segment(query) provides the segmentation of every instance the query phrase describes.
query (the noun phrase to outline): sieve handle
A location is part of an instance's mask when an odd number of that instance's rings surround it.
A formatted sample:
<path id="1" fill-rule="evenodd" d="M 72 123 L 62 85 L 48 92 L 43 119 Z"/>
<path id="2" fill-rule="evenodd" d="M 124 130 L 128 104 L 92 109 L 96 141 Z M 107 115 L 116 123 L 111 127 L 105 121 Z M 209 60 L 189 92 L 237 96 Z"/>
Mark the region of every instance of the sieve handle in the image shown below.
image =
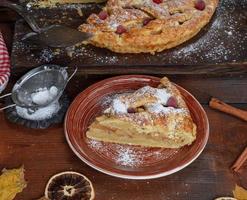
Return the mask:
<path id="1" fill-rule="evenodd" d="M 4 98 L 8 96 L 12 95 L 12 93 L 10 93 L 0 96 L 0 99 Z"/>
<path id="2" fill-rule="evenodd" d="M 13 104 L 6 106 L 2 108 L 0 108 L 0 111 L 2 111 L 8 108 L 10 108 L 16 106 L 16 104 Z"/>
<path id="3" fill-rule="evenodd" d="M 0 108 L 0 111 L 2 111 L 8 108 L 16 106 L 16 104 L 12 104 L 7 106 L 6 106 L 2 108 Z M 12 95 L 12 93 L 10 93 L 0 96 L 0 99 L 3 99 L 4 98 Z"/>
<path id="4" fill-rule="evenodd" d="M 70 76 L 67 81 L 67 84 L 69 82 L 76 73 L 78 69 L 78 66 L 77 68 L 76 66 L 74 71 Z"/>

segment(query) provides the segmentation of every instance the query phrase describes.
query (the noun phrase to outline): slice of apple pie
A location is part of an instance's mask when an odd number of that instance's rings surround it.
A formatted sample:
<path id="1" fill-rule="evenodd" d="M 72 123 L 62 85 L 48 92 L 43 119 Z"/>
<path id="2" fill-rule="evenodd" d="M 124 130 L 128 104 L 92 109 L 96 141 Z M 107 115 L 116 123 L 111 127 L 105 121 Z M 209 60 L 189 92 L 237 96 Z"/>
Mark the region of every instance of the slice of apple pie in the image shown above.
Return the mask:
<path id="1" fill-rule="evenodd" d="M 185 145 L 190 145 L 196 138 L 196 125 L 194 124 L 186 104 L 177 88 L 165 77 L 160 80 L 161 84 L 156 88 L 148 86 L 143 87 L 132 93 L 129 93 L 118 95 L 113 99 L 109 107 L 104 111 L 102 115 L 96 118 L 87 131 L 87 137 L 93 139 L 106 142 L 110 142 L 123 144 L 138 145 L 146 147 L 180 148 Z"/>

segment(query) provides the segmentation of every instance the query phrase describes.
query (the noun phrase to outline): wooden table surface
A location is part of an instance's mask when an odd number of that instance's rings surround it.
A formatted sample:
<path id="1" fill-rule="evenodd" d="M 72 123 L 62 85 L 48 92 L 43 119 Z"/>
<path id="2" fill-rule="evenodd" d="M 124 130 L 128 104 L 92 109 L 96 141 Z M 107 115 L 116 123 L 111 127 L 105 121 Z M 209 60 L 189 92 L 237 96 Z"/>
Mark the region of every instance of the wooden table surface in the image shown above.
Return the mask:
<path id="1" fill-rule="evenodd" d="M 219 196 L 231 195 L 236 182 L 241 185 L 247 187 L 247 166 L 243 167 L 239 174 L 234 174 L 228 169 L 247 144 L 247 123 L 235 118 L 211 109 L 207 106 L 204 106 L 210 122 L 210 135 L 208 143 L 202 154 L 190 165 L 184 169 L 176 173 L 166 177 L 150 180 L 130 180 L 117 178 L 106 175 L 91 168 L 84 163 L 72 152 L 67 143 L 64 134 L 62 125 L 57 125 L 46 130 L 32 130 L 10 123 L 4 118 L 4 114 L 0 112 L 0 123 L 1 127 L 0 134 L 0 168 L 15 168 L 24 165 L 25 169 L 25 176 L 28 183 L 27 188 L 21 193 L 17 195 L 16 200 L 29 200 L 38 198 L 43 194 L 46 183 L 51 175 L 63 171 L 74 170 L 86 175 L 93 183 L 96 193 L 96 200 L 124 200 L 128 199 L 133 200 L 175 200 L 180 199 L 187 200 L 209 200 Z M 237 107 L 247 108 L 247 104 L 242 104 Z"/>
<path id="2" fill-rule="evenodd" d="M 78 74 L 67 87 L 72 98 L 85 87 L 105 77 L 120 74 L 154 74 L 159 76 L 166 75 L 174 81 L 192 93 L 204 106 L 210 122 L 210 135 L 208 143 L 204 151 L 194 162 L 184 169 L 176 173 L 166 177 L 150 180 L 129 180 L 112 177 L 99 172 L 84 164 L 70 149 L 65 139 L 62 123 L 45 130 L 34 130 L 10 123 L 5 119 L 4 114 L 0 112 L 0 168 L 15 168 L 24 165 L 25 169 L 25 177 L 28 182 L 27 188 L 14 199 L 17 200 L 33 200 L 42 197 L 47 180 L 54 174 L 63 171 L 72 170 L 77 171 L 85 175 L 92 181 L 96 194 L 96 200 L 210 200 L 220 196 L 232 196 L 232 191 L 236 183 L 247 189 L 247 162 L 238 175 L 233 173 L 228 169 L 243 150 L 247 144 L 247 123 L 235 118 L 211 109 L 206 105 L 211 95 L 229 103 L 240 103 L 234 105 L 240 108 L 247 109 L 247 67 L 246 56 L 242 57 L 245 58 L 240 62 L 216 65 L 213 59 L 210 65 L 167 66 L 163 67 L 149 66 L 129 66 L 124 68 L 120 65 L 116 66 L 110 65 L 106 68 L 101 66 L 81 67 Z M 25 57 L 22 53 L 12 55 L 12 64 L 14 64 L 9 89 L 17 79 L 31 68 L 39 64 L 47 63 L 66 64 L 63 58 L 60 63 L 56 60 L 40 62 L 21 62 Z M 6 20 L 15 19 L 14 13 L 6 15 L 2 12 L 0 16 L 0 29 L 4 32 L 7 43 L 11 45 L 11 35 L 12 25 L 6 26 Z M 242 9 L 241 12 L 245 12 L 244 16 L 236 15 L 240 17 L 245 25 L 241 27 L 246 28 L 246 10 Z M 19 21 L 16 31 L 24 23 Z M 241 5 L 246 7 L 247 5 L 244 1 Z M 241 33 L 246 34 L 245 29 Z M 246 51 L 240 51 L 245 55 Z"/>

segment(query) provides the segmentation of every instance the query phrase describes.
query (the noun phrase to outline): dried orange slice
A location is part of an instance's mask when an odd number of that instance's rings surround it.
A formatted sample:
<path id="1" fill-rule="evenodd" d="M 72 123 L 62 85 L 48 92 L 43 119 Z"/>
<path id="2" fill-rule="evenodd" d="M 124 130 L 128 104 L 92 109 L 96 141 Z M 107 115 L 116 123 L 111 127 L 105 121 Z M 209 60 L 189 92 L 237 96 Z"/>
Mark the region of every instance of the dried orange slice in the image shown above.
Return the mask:
<path id="1" fill-rule="evenodd" d="M 45 197 L 50 200 L 64 199 L 73 200 L 93 200 L 95 196 L 94 189 L 90 180 L 85 176 L 79 173 L 71 171 L 67 171 L 55 175 L 51 177 L 46 186 L 45 193 Z"/>

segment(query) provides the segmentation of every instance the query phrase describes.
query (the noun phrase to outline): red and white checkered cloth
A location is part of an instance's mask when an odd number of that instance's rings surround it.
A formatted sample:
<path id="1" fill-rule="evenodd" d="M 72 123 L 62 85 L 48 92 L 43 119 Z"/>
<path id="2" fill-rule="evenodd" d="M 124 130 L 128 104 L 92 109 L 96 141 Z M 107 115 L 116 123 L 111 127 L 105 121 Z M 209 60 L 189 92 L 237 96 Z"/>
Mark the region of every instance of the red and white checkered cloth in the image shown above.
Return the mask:
<path id="1" fill-rule="evenodd" d="M 8 52 L 2 35 L 0 31 L 0 92 L 4 89 L 9 79 L 10 73 L 10 61 Z"/>

